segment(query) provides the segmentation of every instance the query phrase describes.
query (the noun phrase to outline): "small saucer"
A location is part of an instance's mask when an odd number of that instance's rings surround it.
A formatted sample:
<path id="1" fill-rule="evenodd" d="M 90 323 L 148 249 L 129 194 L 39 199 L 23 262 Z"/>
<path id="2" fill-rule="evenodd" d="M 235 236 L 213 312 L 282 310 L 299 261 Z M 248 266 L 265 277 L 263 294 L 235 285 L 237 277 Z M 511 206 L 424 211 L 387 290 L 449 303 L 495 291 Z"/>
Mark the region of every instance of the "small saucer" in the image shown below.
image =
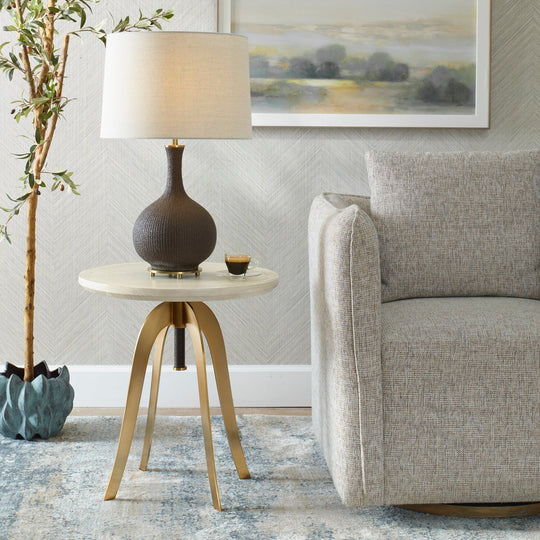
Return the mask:
<path id="1" fill-rule="evenodd" d="M 216 272 L 216 276 L 221 277 L 229 277 L 233 279 L 244 278 L 243 274 L 238 275 L 234 275 L 230 274 L 227 270 L 223 270 Z M 245 275 L 246 278 L 251 277 L 259 276 L 261 274 L 259 270 L 256 268 L 252 268 L 254 269 L 248 269 Z"/>

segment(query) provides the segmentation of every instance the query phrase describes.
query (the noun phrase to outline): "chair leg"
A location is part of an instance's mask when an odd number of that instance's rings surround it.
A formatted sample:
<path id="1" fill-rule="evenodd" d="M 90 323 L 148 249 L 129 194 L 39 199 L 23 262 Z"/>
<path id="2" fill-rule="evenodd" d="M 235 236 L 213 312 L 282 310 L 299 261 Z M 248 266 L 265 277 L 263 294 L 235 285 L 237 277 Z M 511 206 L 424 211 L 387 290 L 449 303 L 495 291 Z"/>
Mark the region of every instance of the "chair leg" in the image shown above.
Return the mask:
<path id="1" fill-rule="evenodd" d="M 215 464 L 211 426 L 205 355 L 201 332 L 198 319 L 190 305 L 186 303 L 185 316 L 186 327 L 190 334 L 193 345 L 195 355 L 201 412 L 202 425 L 208 474 L 213 504 L 214 508 L 220 511 L 222 510 L 219 493 Z"/>
<path id="2" fill-rule="evenodd" d="M 114 463 L 104 500 L 115 499 L 122 478 L 132 442 L 148 360 L 153 344 L 161 331 L 172 323 L 171 314 L 171 303 L 165 302 L 153 309 L 145 320 L 139 334 L 134 353 L 130 381 L 118 446 Z"/>
<path id="3" fill-rule="evenodd" d="M 147 417 L 145 436 L 142 454 L 139 469 L 143 471 L 147 469 L 155 423 L 158 396 L 160 380 L 163 352 L 165 342 L 169 326 L 161 330 L 154 344 L 154 348 L 152 374 L 152 378 L 149 405 Z"/>
<path id="4" fill-rule="evenodd" d="M 208 343 L 212 359 L 217 388 L 226 432 L 231 452 L 240 479 L 249 479 L 250 475 L 241 444 L 240 436 L 236 419 L 228 369 L 225 346 L 222 332 L 216 317 L 212 311 L 206 304 L 199 302 L 190 303 Z"/>

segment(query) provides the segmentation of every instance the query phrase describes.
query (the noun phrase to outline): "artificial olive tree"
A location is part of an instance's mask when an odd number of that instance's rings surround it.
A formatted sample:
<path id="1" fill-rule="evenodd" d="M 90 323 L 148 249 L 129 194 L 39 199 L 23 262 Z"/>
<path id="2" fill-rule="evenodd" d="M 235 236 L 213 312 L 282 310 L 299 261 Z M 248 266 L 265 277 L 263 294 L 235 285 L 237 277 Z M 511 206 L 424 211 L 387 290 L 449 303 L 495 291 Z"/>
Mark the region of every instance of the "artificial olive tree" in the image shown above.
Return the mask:
<path id="1" fill-rule="evenodd" d="M 66 170 L 48 171 L 46 167 L 47 157 L 57 129 L 58 120 L 64 113 L 70 99 L 62 93 L 68 58 L 70 38 L 85 33 L 91 33 L 106 44 L 105 22 L 97 26 L 87 25 L 87 18 L 92 12 L 92 7 L 101 0 L 0 0 L 0 12 L 8 13 L 11 22 L 3 28 L 10 40 L 0 44 L 0 68 L 11 82 L 20 76 L 26 83 L 26 93 L 11 106 L 11 113 L 17 122 L 27 118 L 32 125 L 28 152 L 15 155 L 24 161 L 24 173 L 19 180 L 22 184 L 22 195 L 15 197 L 8 196 L 11 203 L 8 208 L 2 208 L 7 214 L 7 220 L 0 227 L 0 234 L 9 241 L 8 222 L 26 206 L 27 212 L 27 234 L 24 323 L 25 333 L 25 355 L 24 380 L 30 383 L 34 378 L 34 315 L 36 236 L 36 214 L 39 197 L 44 189 L 49 187 L 51 191 L 67 189 L 78 195 L 77 186 L 72 179 L 72 173 Z M 114 23 L 112 32 L 161 29 L 161 22 L 170 19 L 173 15 L 172 11 L 158 9 L 150 16 L 144 16 L 140 10 L 136 21 L 126 17 Z"/>

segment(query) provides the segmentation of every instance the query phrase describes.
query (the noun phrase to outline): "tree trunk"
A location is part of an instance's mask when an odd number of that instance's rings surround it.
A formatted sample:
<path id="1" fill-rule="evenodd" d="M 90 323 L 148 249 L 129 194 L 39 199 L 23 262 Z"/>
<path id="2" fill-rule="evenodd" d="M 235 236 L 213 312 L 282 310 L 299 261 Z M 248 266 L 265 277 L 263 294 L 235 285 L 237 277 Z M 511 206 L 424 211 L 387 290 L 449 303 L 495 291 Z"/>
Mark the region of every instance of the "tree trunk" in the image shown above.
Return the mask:
<path id="1" fill-rule="evenodd" d="M 36 177 L 36 183 L 32 192 L 28 199 L 27 218 L 27 243 L 26 262 L 25 285 L 25 306 L 24 317 L 25 339 L 25 358 L 24 381 L 31 382 L 34 378 L 34 311 L 35 277 L 36 245 L 36 214 L 38 199 L 38 184 L 40 178 Z"/>
<path id="2" fill-rule="evenodd" d="M 39 132 L 39 141 L 43 141 L 36 150 L 33 163 L 34 185 L 31 193 L 27 200 L 27 240 L 25 286 L 25 306 L 24 317 L 25 339 L 25 356 L 24 381 L 31 382 L 34 378 L 34 309 L 35 287 L 36 239 L 36 214 L 38 201 L 40 178 L 54 134 L 58 117 L 58 113 L 53 114 L 52 118 L 44 123 L 40 118 L 42 107 L 35 111 L 33 124 L 35 129 Z M 69 43 L 69 34 L 65 34 L 64 38 L 60 64 L 57 80 L 56 97 L 61 98 Z M 38 91 L 38 97 L 43 96 L 41 78 L 37 90 L 26 50 L 23 46 L 23 59 L 25 60 L 26 72 L 30 88 L 30 96 L 34 97 Z M 54 50 L 54 18 L 51 14 L 47 20 L 45 30 L 46 49 L 49 54 Z M 47 73 L 47 67 L 43 65 L 41 76 L 45 81 Z M 57 0 L 48 0 L 48 8 L 54 8 Z M 20 0 L 17 3 L 21 20 L 23 20 Z"/>
<path id="3" fill-rule="evenodd" d="M 27 240 L 25 286 L 25 305 L 24 318 L 25 340 L 25 356 L 24 381 L 31 382 L 34 378 L 34 309 L 35 287 L 36 239 L 36 216 L 41 172 L 45 163 L 55 130 L 59 112 L 54 113 L 49 124 L 40 118 L 42 106 L 34 111 L 34 119 L 33 124 L 40 137 L 35 142 L 44 141 L 36 149 L 33 163 L 34 185 L 31 187 L 32 191 L 27 200 Z M 22 57 L 31 99 L 43 96 L 43 87 L 47 79 L 49 69 L 47 65 L 43 64 L 40 76 L 36 79 L 31 65 L 27 47 L 22 45 Z M 55 19 L 52 11 L 56 6 L 57 0 L 47 0 L 47 7 L 49 11 L 42 33 L 42 37 L 47 55 L 51 55 L 54 50 L 54 25 Z M 61 98 L 69 43 L 69 34 L 65 34 L 57 80 L 56 97 Z M 22 4 L 21 0 L 14 0 L 21 24 L 24 20 L 24 11 L 28 8 Z"/>

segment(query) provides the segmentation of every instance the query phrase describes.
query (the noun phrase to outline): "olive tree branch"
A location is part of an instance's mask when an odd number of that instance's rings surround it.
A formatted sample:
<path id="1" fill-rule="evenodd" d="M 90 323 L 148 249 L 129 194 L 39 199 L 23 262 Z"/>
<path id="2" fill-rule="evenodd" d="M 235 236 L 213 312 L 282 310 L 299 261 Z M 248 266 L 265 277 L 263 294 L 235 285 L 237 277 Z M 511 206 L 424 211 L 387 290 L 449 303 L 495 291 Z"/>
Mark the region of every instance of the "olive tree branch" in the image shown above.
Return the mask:
<path id="1" fill-rule="evenodd" d="M 41 170 L 46 160 L 52 141 L 60 112 L 60 105 L 54 111 L 49 123 L 39 155 L 37 166 L 41 172 Z M 66 34 L 63 41 L 60 64 L 58 72 L 58 81 L 56 89 L 56 99 L 60 100 L 62 96 L 63 86 L 65 74 L 65 70 L 68 54 L 70 35 Z"/>
<path id="2" fill-rule="evenodd" d="M 28 52 L 28 48 L 26 45 L 22 45 L 22 57 L 25 68 L 26 76 L 29 87 L 30 98 L 36 97 L 36 90 L 35 83 L 31 66 Z M 16 7 L 19 21 L 19 35 L 21 35 L 21 31 L 24 24 L 24 17 L 21 2 L 21 0 L 15 0 Z"/>
<path id="3" fill-rule="evenodd" d="M 40 90 L 47 79 L 50 68 L 49 64 L 54 48 L 54 38 L 55 18 L 54 9 L 56 6 L 56 0 L 48 0 L 47 9 L 47 14 L 45 18 L 45 28 L 40 31 L 42 41 L 44 50 L 44 54 L 41 55 L 43 60 L 41 73 L 38 82 L 38 87 Z"/>

